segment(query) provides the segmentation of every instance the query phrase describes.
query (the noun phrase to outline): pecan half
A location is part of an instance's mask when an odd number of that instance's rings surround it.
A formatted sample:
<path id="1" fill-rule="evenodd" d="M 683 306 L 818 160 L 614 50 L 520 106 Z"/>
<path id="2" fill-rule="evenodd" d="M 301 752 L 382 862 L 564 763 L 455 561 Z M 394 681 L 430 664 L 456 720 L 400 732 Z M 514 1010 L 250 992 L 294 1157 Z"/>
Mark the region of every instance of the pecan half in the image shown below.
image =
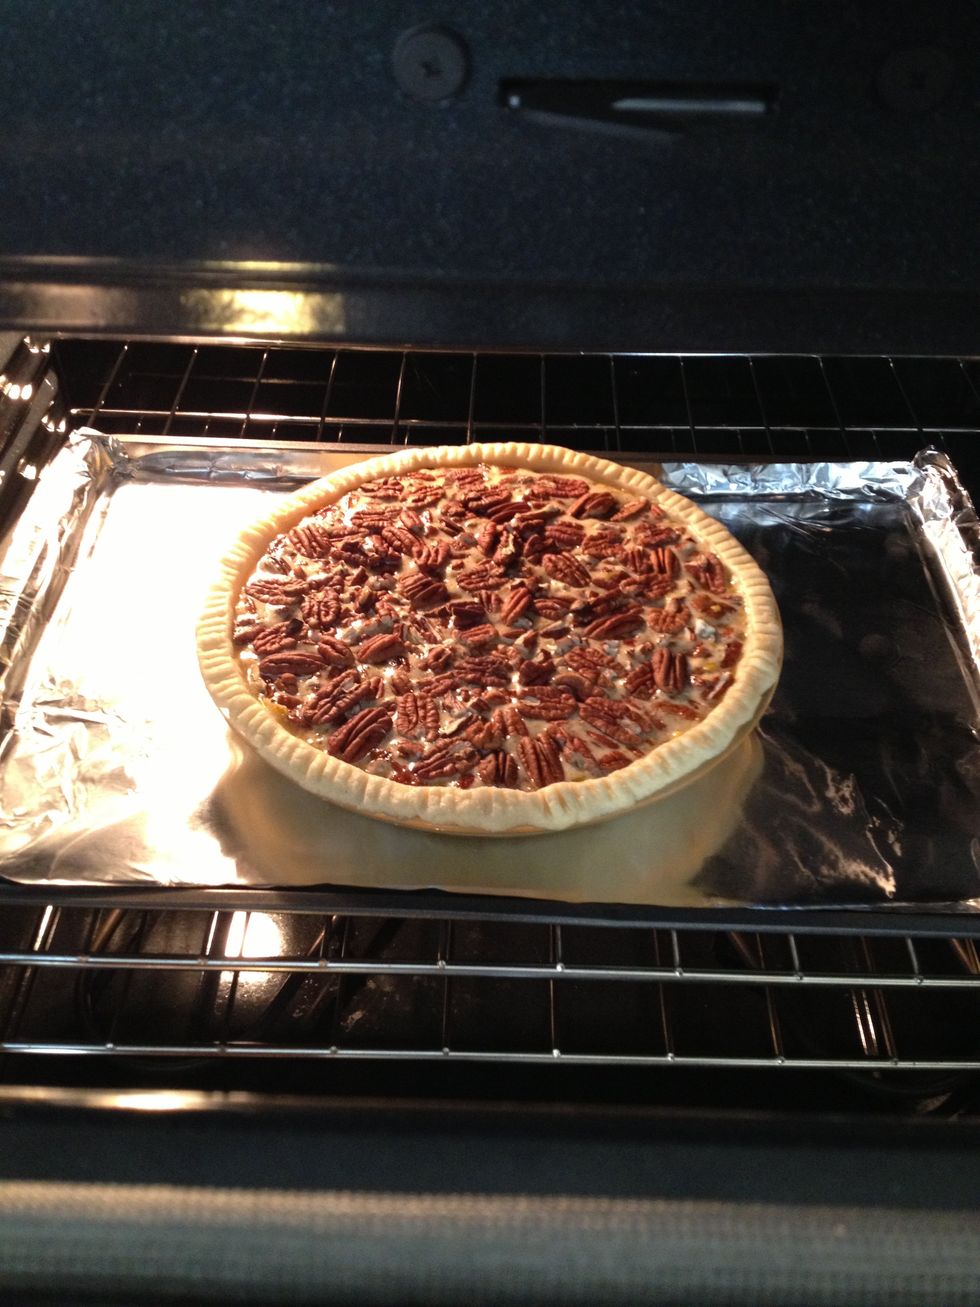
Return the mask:
<path id="1" fill-rule="evenodd" d="M 487 721 L 478 720 L 468 725 L 464 733 L 467 739 L 478 749 L 482 751 L 499 750 L 504 742 L 505 734 L 493 720 Z"/>
<path id="2" fill-rule="evenodd" d="M 642 663 L 632 670 L 625 681 L 625 687 L 632 694 L 638 697 L 650 698 L 655 688 L 655 682 L 651 663 L 647 661 Z"/>
<path id="3" fill-rule="evenodd" d="M 404 490 L 404 486 L 401 479 L 394 477 L 389 477 L 365 483 L 360 486 L 360 493 L 370 498 L 391 499 L 398 499 L 402 497 Z"/>
<path id="4" fill-rule="evenodd" d="M 441 540 L 428 544 L 418 542 L 413 552 L 413 558 L 418 568 L 423 572 L 436 573 L 443 571 L 450 558 L 450 547 L 447 541 Z"/>
<path id="5" fill-rule="evenodd" d="M 587 535 L 581 546 L 581 550 L 590 557 L 601 558 L 608 556 L 615 556 L 621 544 L 620 528 L 610 524 L 599 528 Z"/>
<path id="6" fill-rule="evenodd" d="M 495 709 L 490 719 L 505 737 L 522 737 L 528 735 L 528 729 L 523 719 L 515 706 L 511 704 L 507 704 Z"/>
<path id="7" fill-rule="evenodd" d="M 320 672 L 325 664 L 317 654 L 300 652 L 293 650 L 283 650 L 269 655 L 258 662 L 258 670 L 261 677 L 266 681 L 276 680 L 286 672 L 298 676 L 308 676 Z"/>
<path id="8" fill-rule="evenodd" d="M 321 725 L 329 722 L 342 720 L 350 710 L 363 700 L 375 697 L 376 685 L 370 682 L 360 682 L 351 676 L 343 676 L 317 692 L 302 710 L 302 723 L 308 726 Z"/>
<path id="9" fill-rule="evenodd" d="M 707 553 L 696 556 L 685 564 L 685 569 L 695 582 L 704 589 L 715 594 L 723 593 L 726 588 L 726 581 L 724 567 L 716 555 Z"/>
<path id="10" fill-rule="evenodd" d="M 556 687 L 549 686 L 531 687 L 520 698 L 519 711 L 524 720 L 560 721 L 569 719 L 576 710 L 576 700 L 572 695 Z"/>
<path id="11" fill-rule="evenodd" d="M 687 610 L 682 606 L 676 609 L 667 608 L 648 610 L 646 617 L 647 624 L 651 631 L 676 634 L 686 626 L 690 616 Z"/>
<path id="12" fill-rule="evenodd" d="M 618 589 L 612 592 L 579 600 L 572 604 L 571 611 L 572 618 L 576 625 L 587 625 L 599 618 L 607 616 L 616 611 L 624 608 L 623 598 Z"/>
<path id="13" fill-rule="evenodd" d="M 616 612 L 592 622 L 585 629 L 584 633 L 587 637 L 595 639 L 621 639 L 635 633 L 643 625 L 644 617 L 642 608 L 634 607 Z"/>
<path id="14" fill-rule="evenodd" d="M 609 518 L 618 508 L 617 502 L 613 495 L 607 492 L 595 492 L 587 491 L 578 498 L 568 511 L 571 516 L 577 518 L 593 518 L 602 519 Z"/>
<path id="15" fill-rule="evenodd" d="M 500 612 L 501 621 L 508 626 L 512 625 L 518 618 L 522 617 L 530 606 L 532 601 L 531 593 L 525 584 L 520 583 L 511 590 L 504 600 Z"/>
<path id="16" fill-rule="evenodd" d="M 371 636 L 359 645 L 357 651 L 357 656 L 359 660 L 366 663 L 379 665 L 405 656 L 407 651 L 403 641 L 393 634 Z"/>
<path id="17" fill-rule="evenodd" d="M 650 557 L 653 570 L 668 577 L 673 577 L 677 572 L 678 559 L 674 550 L 666 546 L 653 547 L 650 553 Z"/>
<path id="18" fill-rule="evenodd" d="M 419 714 L 419 718 L 424 736 L 428 740 L 435 740 L 439 735 L 440 717 L 439 708 L 435 698 L 429 692 L 416 695 Z"/>
<path id="19" fill-rule="evenodd" d="M 412 733 L 418 725 L 420 720 L 419 703 L 414 693 L 408 692 L 397 697 L 396 702 L 395 728 L 399 735 L 406 736 Z"/>
<path id="20" fill-rule="evenodd" d="M 623 593 L 651 600 L 661 598 L 670 593 L 674 584 L 670 577 L 656 573 L 649 573 L 621 584 Z"/>
<path id="21" fill-rule="evenodd" d="M 688 674 L 686 654 L 672 651 L 665 647 L 660 647 L 654 651 L 651 667 L 654 680 L 658 689 L 671 694 L 679 693 L 686 683 Z"/>
<path id="22" fill-rule="evenodd" d="M 323 635 L 317 645 L 317 650 L 324 663 L 329 666 L 338 668 L 353 665 L 354 657 L 352 650 L 340 640 L 333 637 Z"/>
<path id="23" fill-rule="evenodd" d="M 497 643 L 499 638 L 496 628 L 491 623 L 485 623 L 479 626 L 468 628 L 461 632 L 460 639 L 466 646 L 478 648 L 487 648 Z"/>
<path id="24" fill-rule="evenodd" d="M 367 583 L 358 589 L 354 596 L 353 600 L 355 609 L 360 613 L 366 614 L 372 611 L 376 604 L 379 595 Z"/>
<path id="25" fill-rule="evenodd" d="M 621 769 L 630 764 L 631 760 L 628 756 L 617 750 L 612 750 L 600 756 L 598 760 L 598 764 L 606 773 Z"/>
<path id="26" fill-rule="evenodd" d="M 506 579 L 504 573 L 492 563 L 488 561 L 458 573 L 456 579 L 461 589 L 471 592 L 478 591 L 485 588 L 495 589 L 504 584 Z"/>
<path id="27" fill-rule="evenodd" d="M 470 770 L 477 763 L 478 757 L 475 749 L 467 742 L 454 742 L 438 745 L 420 758 L 413 770 L 416 780 L 424 781 L 458 775 Z"/>
<path id="28" fill-rule="evenodd" d="M 396 505 L 384 507 L 375 507 L 354 512 L 351 517 L 351 525 L 366 531 L 380 531 L 386 525 L 396 522 L 400 515 L 400 511 Z"/>
<path id="29" fill-rule="evenodd" d="M 638 543 L 647 548 L 651 548 L 676 544 L 680 538 L 678 531 L 672 527 L 658 526 L 645 522 L 639 524 L 635 529 L 635 538 Z"/>
<path id="30" fill-rule="evenodd" d="M 642 499 L 637 499 L 628 501 L 619 507 L 613 515 L 613 520 L 623 521 L 635 518 L 645 511 L 648 506 L 649 501 Z"/>
<path id="31" fill-rule="evenodd" d="M 557 522 L 549 523 L 544 529 L 544 538 L 546 544 L 560 550 L 575 549 L 581 544 L 585 536 L 585 529 L 580 523 L 564 520 Z"/>
<path id="32" fill-rule="evenodd" d="M 597 676 L 603 670 L 615 668 L 618 664 L 614 658 L 603 651 L 592 648 L 579 647 L 569 651 L 566 657 L 566 661 L 570 666 L 586 675 Z"/>
<path id="33" fill-rule="evenodd" d="M 476 766 L 476 773 L 484 784 L 512 788 L 517 784 L 519 774 L 516 760 L 509 754 L 501 750 L 497 750 L 486 757 Z"/>
<path id="34" fill-rule="evenodd" d="M 329 531 L 321 525 L 316 523 L 310 523 L 295 528 L 288 533 L 286 539 L 292 547 L 306 558 L 315 559 L 325 558 L 330 554 L 333 543 Z"/>
<path id="35" fill-rule="evenodd" d="M 539 661 L 528 659 L 521 663 L 518 673 L 518 680 L 522 686 L 543 685 L 549 684 L 555 671 L 555 662 L 546 655 Z"/>
<path id="36" fill-rule="evenodd" d="M 491 520 L 483 525 L 477 535 L 477 548 L 485 555 L 490 556 L 494 553 L 501 529 Z"/>
<path id="37" fill-rule="evenodd" d="M 305 592 L 305 584 L 301 581 L 291 581 L 267 577 L 261 577 L 249 582 L 245 587 L 245 593 L 255 599 L 274 607 L 289 606 Z"/>
<path id="38" fill-rule="evenodd" d="M 632 704 L 624 700 L 610 700 L 595 696 L 581 705 L 580 712 L 582 719 L 619 743 L 636 745 L 641 734 L 654 728 L 659 723 L 647 714 L 642 713 Z"/>
<path id="39" fill-rule="evenodd" d="M 548 736 L 544 734 L 535 737 L 526 737 L 518 740 L 518 750 L 525 771 L 534 788 L 539 789 L 553 783 L 560 782 L 564 777 L 564 768 L 560 753 L 555 742 Z"/>
<path id="40" fill-rule="evenodd" d="M 525 490 L 528 500 L 567 499 L 579 499 L 590 491 L 589 483 L 583 479 L 575 477 L 547 474 L 534 478 Z"/>
<path id="41" fill-rule="evenodd" d="M 426 671 L 443 672 L 453 662 L 453 652 L 444 645 L 437 645 L 431 649 L 422 660 L 421 665 Z"/>
<path id="42" fill-rule="evenodd" d="M 232 641 L 237 646 L 242 646 L 250 643 L 255 636 L 265 628 L 255 618 L 253 614 L 238 616 L 233 630 Z"/>
<path id="43" fill-rule="evenodd" d="M 500 503 L 485 511 L 484 515 L 491 521 L 501 525 L 512 520 L 525 506 L 521 501 L 511 501 Z"/>
<path id="44" fill-rule="evenodd" d="M 424 610 L 434 607 L 446 602 L 449 597 L 449 591 L 442 581 L 426 575 L 418 573 L 400 578 L 396 587 L 416 608 Z"/>
<path id="45" fill-rule="evenodd" d="M 330 754 L 348 763 L 356 762 L 383 741 L 391 729 L 390 711 L 386 706 L 363 709 L 330 736 L 327 747 Z"/>
<path id="46" fill-rule="evenodd" d="M 417 534 L 423 533 L 424 528 L 424 524 L 422 519 L 412 506 L 402 509 L 399 515 L 399 521 L 405 528 Z"/>
<path id="47" fill-rule="evenodd" d="M 518 536 L 508 527 L 502 532 L 499 542 L 493 552 L 492 561 L 496 567 L 505 570 L 515 564 L 521 556 L 524 547 L 522 539 Z"/>
<path id="48" fill-rule="evenodd" d="M 296 638 L 303 629 L 302 622 L 294 618 L 260 628 L 254 635 L 252 641 L 253 648 L 257 654 L 264 657 L 271 654 L 296 647 Z"/>
<path id="49" fill-rule="evenodd" d="M 568 600 L 555 596 L 545 597 L 533 600 L 533 608 L 536 613 L 551 620 L 559 620 L 565 617 L 569 610 L 570 605 Z"/>
<path id="50" fill-rule="evenodd" d="M 418 538 L 408 529 L 398 524 L 384 527 L 381 534 L 383 540 L 393 549 L 403 554 L 413 555 L 419 544 Z"/>
<path id="51" fill-rule="evenodd" d="M 484 473 L 479 466 L 458 466 L 447 469 L 444 474 L 444 479 L 447 484 L 456 486 L 463 493 L 471 493 L 485 485 Z"/>
<path id="52" fill-rule="evenodd" d="M 399 551 L 392 549 L 380 537 L 372 536 L 365 543 L 365 553 L 367 566 L 373 573 L 396 572 L 400 569 L 403 554 Z"/>
<path id="53" fill-rule="evenodd" d="M 513 529 L 518 536 L 526 542 L 532 537 L 538 535 L 543 536 L 545 528 L 550 520 L 558 511 L 545 508 L 537 508 L 530 511 L 521 513 L 513 523 Z"/>
<path id="54" fill-rule="evenodd" d="M 452 616 L 454 624 L 460 630 L 482 625 L 487 622 L 487 611 L 480 603 L 473 601 L 455 601 L 449 605 L 449 610 Z"/>
<path id="55" fill-rule="evenodd" d="M 575 699 L 582 701 L 588 698 L 595 690 L 596 682 L 596 676 L 587 676 L 575 670 L 564 670 L 555 676 L 552 683 L 555 688 L 561 689 L 573 695 Z"/>
<path id="56" fill-rule="evenodd" d="M 303 620 L 312 629 L 323 629 L 332 627 L 337 623 L 341 611 L 340 596 L 335 589 L 325 589 L 306 595 L 303 599 L 300 612 Z"/>
<path id="57" fill-rule="evenodd" d="M 443 496 L 442 488 L 436 484 L 409 489 L 403 501 L 413 509 L 421 509 L 433 506 L 438 503 Z"/>
<path id="58" fill-rule="evenodd" d="M 412 679 L 404 669 L 398 669 L 391 676 L 389 682 L 392 693 L 398 696 L 408 693 L 412 690 Z"/>
<path id="59" fill-rule="evenodd" d="M 510 668 L 508 662 L 497 654 L 462 657 L 455 663 L 455 670 L 462 683 L 477 685 L 500 685 L 505 686 L 510 684 Z"/>
<path id="60" fill-rule="evenodd" d="M 463 493 L 460 500 L 471 515 L 481 516 L 487 514 L 490 510 L 510 503 L 512 498 L 510 492 L 505 489 L 492 489 L 486 488 L 475 492 Z"/>
<path id="61" fill-rule="evenodd" d="M 547 553 L 543 558 L 542 563 L 545 572 L 552 578 L 572 587 L 580 588 L 589 585 L 590 575 L 587 569 L 570 554 L 566 552 Z"/>

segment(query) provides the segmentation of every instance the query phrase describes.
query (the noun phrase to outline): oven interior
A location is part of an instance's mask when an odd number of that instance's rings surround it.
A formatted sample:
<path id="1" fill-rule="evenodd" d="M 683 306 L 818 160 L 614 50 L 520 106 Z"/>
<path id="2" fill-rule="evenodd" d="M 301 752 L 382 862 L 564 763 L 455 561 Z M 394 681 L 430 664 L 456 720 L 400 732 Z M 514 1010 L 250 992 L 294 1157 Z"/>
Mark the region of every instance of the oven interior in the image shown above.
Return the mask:
<path id="1" fill-rule="evenodd" d="M 496 1104 L 765 1111 L 805 1120 L 819 1113 L 970 1119 L 978 1105 L 980 964 L 971 922 L 954 918 L 868 926 L 858 912 L 781 922 L 777 912 L 734 923 L 681 913 L 579 914 L 486 899 L 460 902 L 435 894 L 43 889 L 3 884 L 0 924 L 0 1081 L 5 1095 L 154 1094 L 254 1095 L 257 1102 L 297 1100 Z M 20 341 L 6 366 L 3 509 L 11 513 L 70 429 L 208 441 L 310 441 L 365 453 L 388 446 L 461 442 L 503 435 L 610 454 L 723 462 L 888 461 L 932 446 L 948 454 L 970 491 L 980 484 L 980 363 L 970 358 L 505 353 L 77 338 Z"/>

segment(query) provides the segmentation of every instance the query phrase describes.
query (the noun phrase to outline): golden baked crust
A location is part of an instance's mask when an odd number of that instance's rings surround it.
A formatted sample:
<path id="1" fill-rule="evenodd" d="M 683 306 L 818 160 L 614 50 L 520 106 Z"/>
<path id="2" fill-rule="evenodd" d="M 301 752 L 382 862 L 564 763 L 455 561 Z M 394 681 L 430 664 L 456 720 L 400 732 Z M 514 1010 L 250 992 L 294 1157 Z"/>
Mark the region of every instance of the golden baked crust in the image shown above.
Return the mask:
<path id="1" fill-rule="evenodd" d="M 782 638 L 778 613 L 768 582 L 753 560 L 722 525 L 646 474 L 610 462 L 555 447 L 504 443 L 405 451 L 346 468 L 281 501 L 271 513 L 245 530 L 221 562 L 218 579 L 211 591 L 196 636 L 204 681 L 227 719 L 272 765 L 307 789 L 335 803 L 391 821 L 438 831 L 497 835 L 553 831 L 601 820 L 668 793 L 721 758 L 755 725 L 775 686 L 781 664 Z M 289 725 L 251 686 L 233 637 L 234 612 L 243 589 L 271 541 L 294 528 L 309 515 L 372 482 L 425 469 L 467 468 L 483 465 L 579 477 L 649 501 L 692 534 L 704 551 L 718 558 L 741 598 L 745 629 L 734 678 L 720 702 L 703 719 L 618 770 L 589 779 L 561 780 L 530 791 L 485 785 L 463 790 L 454 785 L 405 784 L 335 757 Z"/>

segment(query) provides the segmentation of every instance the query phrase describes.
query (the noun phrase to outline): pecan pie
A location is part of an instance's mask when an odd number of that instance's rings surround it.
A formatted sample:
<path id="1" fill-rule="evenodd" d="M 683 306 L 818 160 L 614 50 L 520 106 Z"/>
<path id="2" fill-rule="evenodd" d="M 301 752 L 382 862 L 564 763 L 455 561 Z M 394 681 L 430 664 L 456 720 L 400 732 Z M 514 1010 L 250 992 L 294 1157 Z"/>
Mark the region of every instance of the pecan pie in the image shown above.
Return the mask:
<path id="1" fill-rule="evenodd" d="M 757 722 L 778 678 L 782 647 L 778 612 L 765 576 L 723 526 L 646 474 L 547 445 L 494 444 L 408 451 L 347 468 L 293 495 L 243 534 L 225 559 L 198 630 L 199 656 L 209 690 L 234 727 L 280 770 L 327 799 L 386 819 L 438 829 L 498 834 L 554 830 L 605 818 L 672 789 L 720 757 Z"/>

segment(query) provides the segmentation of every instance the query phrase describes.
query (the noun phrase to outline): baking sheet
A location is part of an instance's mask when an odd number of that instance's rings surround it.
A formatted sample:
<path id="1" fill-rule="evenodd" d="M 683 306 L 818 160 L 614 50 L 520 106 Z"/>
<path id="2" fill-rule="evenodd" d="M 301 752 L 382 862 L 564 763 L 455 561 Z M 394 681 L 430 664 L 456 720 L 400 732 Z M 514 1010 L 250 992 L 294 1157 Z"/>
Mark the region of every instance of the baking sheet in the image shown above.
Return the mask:
<path id="1" fill-rule="evenodd" d="M 980 655 L 980 593 L 977 519 L 948 462 L 933 451 L 899 464 L 665 465 L 663 479 L 723 520 L 768 571 L 787 634 L 784 673 L 770 710 L 753 739 L 674 800 L 577 832 L 507 842 L 447 837 L 399 829 L 325 805 L 286 781 L 230 736 L 199 679 L 192 633 L 217 557 L 243 524 L 304 482 L 365 454 L 306 446 L 227 447 L 104 437 L 81 431 L 43 473 L 23 517 L 9 530 L 0 560 L 0 643 L 4 713 L 0 751 L 0 876 L 24 883 L 75 885 L 435 887 L 569 901 L 680 907 L 910 907 L 974 911 L 980 897 L 980 751 L 976 734 Z"/>

